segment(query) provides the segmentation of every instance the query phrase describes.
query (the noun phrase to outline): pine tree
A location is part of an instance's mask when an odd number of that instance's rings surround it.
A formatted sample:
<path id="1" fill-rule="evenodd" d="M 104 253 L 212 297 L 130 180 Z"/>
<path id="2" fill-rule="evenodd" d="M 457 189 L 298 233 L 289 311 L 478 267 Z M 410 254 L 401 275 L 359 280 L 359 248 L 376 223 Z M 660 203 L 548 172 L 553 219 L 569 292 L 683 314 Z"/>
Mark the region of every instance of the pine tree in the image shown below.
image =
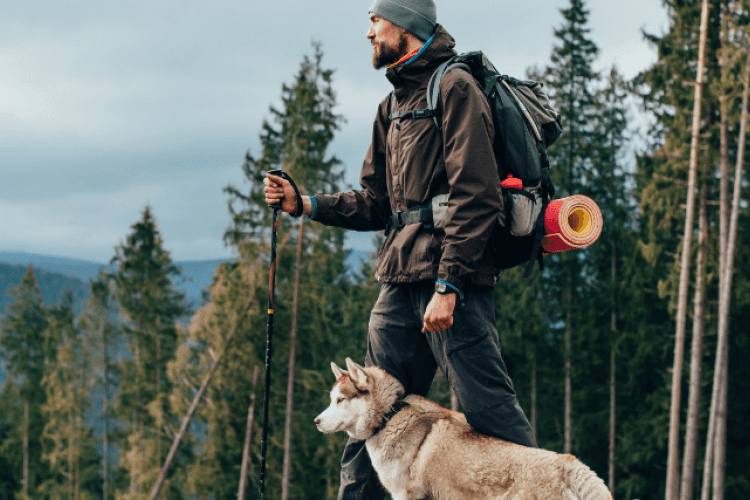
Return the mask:
<path id="1" fill-rule="evenodd" d="M 682 242 L 679 238 L 686 228 L 693 234 L 692 225 L 686 223 L 686 194 L 691 136 L 695 86 L 684 82 L 694 82 L 698 64 L 700 2 L 669 1 L 670 25 L 666 34 L 648 37 L 659 51 L 659 62 L 634 81 L 644 97 L 645 107 L 654 113 L 656 126 L 652 132 L 655 147 L 639 159 L 638 194 L 643 215 L 639 238 L 642 254 L 654 264 L 653 281 L 658 283 L 659 299 L 670 301 L 668 311 L 674 318 L 678 297 L 678 259 L 684 256 L 694 262 L 697 255 L 681 253 Z M 725 49 L 735 49 L 737 44 L 728 41 L 727 35 L 740 36 L 747 19 L 740 2 L 722 0 L 711 4 L 708 12 L 705 71 L 703 80 L 700 131 L 700 146 L 697 150 L 697 185 L 708 186 L 707 214 L 708 242 L 705 255 L 706 274 L 702 293 L 707 297 L 701 382 L 704 386 L 711 377 L 711 357 L 716 345 L 716 324 L 710 320 L 717 312 L 717 283 L 727 228 L 727 165 L 736 143 L 738 125 L 741 108 L 737 99 L 741 64 L 736 58 L 730 64 Z M 683 478 L 683 494 L 690 499 L 692 459 L 688 454 L 700 458 L 700 441 L 696 453 L 688 449 L 682 465 L 687 477 Z M 664 366 L 665 381 L 674 389 L 685 383 L 684 376 L 670 383 L 671 377 L 667 369 L 681 370 L 683 365 L 672 360 Z M 655 417 L 649 423 L 655 436 L 664 436 L 667 431 L 667 421 Z M 701 436 L 706 425 L 706 402 L 701 402 L 697 425 L 692 423 L 691 436 L 697 426 Z M 663 440 L 655 439 L 654 454 L 662 453 Z M 700 314 L 693 318 L 695 328 L 700 329 Z M 719 200 L 719 210 L 713 210 L 714 200 Z M 699 370 L 699 366 L 691 366 L 691 372 Z M 689 434 L 687 444 L 694 445 Z M 696 419 L 693 407 L 690 418 Z M 713 449 L 709 444 L 708 459 Z M 671 486 L 670 495 L 677 489 Z"/>
<path id="2" fill-rule="evenodd" d="M 179 276 L 180 270 L 172 262 L 169 252 L 164 249 L 163 242 L 150 209 L 147 205 L 140 221 L 135 223 L 125 242 L 119 245 L 111 262 L 116 268 L 111 277 L 116 286 L 116 296 L 125 321 L 124 331 L 130 343 L 131 358 L 122 362 L 122 388 L 119 398 L 119 411 L 121 418 L 127 419 L 130 429 L 126 444 L 122 445 L 125 452 L 124 466 L 130 477 L 127 494 L 132 498 L 140 498 L 148 493 L 156 480 L 171 440 L 167 434 L 174 423 L 167 409 L 167 398 L 172 386 L 166 376 L 167 362 L 173 358 L 177 347 L 177 331 L 175 322 L 186 313 L 184 293 L 175 291 L 173 280 Z"/>
<path id="3" fill-rule="evenodd" d="M 582 192 L 582 188 L 590 184 L 593 170 L 592 156 L 597 140 L 595 125 L 599 110 L 595 94 L 600 77 L 593 69 L 593 63 L 598 53 L 598 48 L 589 37 L 590 30 L 587 26 L 589 13 L 583 0 L 571 0 L 568 8 L 560 10 L 564 20 L 562 26 L 554 32 L 557 42 L 552 52 L 551 61 L 545 72 L 545 82 L 549 88 L 550 96 L 562 118 L 565 134 L 548 150 L 552 167 L 551 176 L 560 198 Z M 580 279 L 581 269 L 579 261 L 586 252 L 568 253 L 553 256 L 550 274 L 552 290 L 547 292 L 554 300 L 557 318 L 564 326 L 561 350 L 564 354 L 564 414 L 563 451 L 569 454 L 572 450 L 572 380 L 575 375 L 573 365 L 574 342 L 574 329 L 578 333 L 578 326 L 573 323 L 579 319 L 574 316 L 575 304 L 582 300 Z"/>
<path id="4" fill-rule="evenodd" d="M 84 423 L 84 414 L 89 408 L 89 380 L 88 350 L 75 324 L 72 291 L 64 296 L 61 304 L 52 308 L 49 313 L 48 338 L 60 341 L 55 358 L 48 366 L 43 381 L 43 386 L 46 393 L 46 402 L 42 408 L 45 423 L 43 433 L 45 444 L 44 458 L 49 464 L 49 475 L 40 485 L 39 492 L 54 499 L 81 500 L 98 496 L 99 484 L 99 462 L 93 433 Z"/>
<path id="5" fill-rule="evenodd" d="M 111 473 L 113 464 L 110 463 L 111 437 L 114 426 L 112 396 L 119 383 L 115 369 L 115 347 L 121 342 L 119 325 L 112 318 L 114 311 L 113 297 L 110 280 L 101 272 L 96 279 L 90 281 L 90 294 L 86 309 L 78 318 L 83 342 L 87 348 L 89 369 L 89 382 L 91 392 L 101 394 L 100 399 L 93 401 L 93 406 L 98 408 L 97 420 L 101 421 L 103 429 L 101 438 L 102 458 L 101 465 L 102 499 L 109 500 L 111 489 Z"/>
<path id="6" fill-rule="evenodd" d="M 620 270 L 622 265 L 624 243 L 630 236 L 634 220 L 631 214 L 635 211 L 632 189 L 632 173 L 627 166 L 628 160 L 625 155 L 628 144 L 628 94 L 626 85 L 616 68 L 612 66 L 608 79 L 595 96 L 602 110 L 596 123 L 597 144 L 592 153 L 591 181 L 584 192 L 596 201 L 606 222 L 599 241 L 588 249 L 584 274 L 588 277 L 587 284 L 590 314 L 588 332 L 584 332 L 584 337 L 596 340 L 596 349 L 600 354 L 594 357 L 589 349 L 586 362 L 582 368 L 583 380 L 602 377 L 605 372 L 609 372 L 609 432 L 608 481 L 610 489 L 614 492 L 616 468 L 617 376 L 618 354 L 621 336 L 618 319 L 622 279 Z M 596 400 L 606 398 L 600 386 L 592 390 L 595 397 L 588 396 L 585 407 L 591 412 L 597 412 Z M 586 456 L 603 458 L 598 450 L 586 442 Z M 584 424 L 579 432 L 584 433 L 592 427 Z M 591 466 L 603 471 L 604 466 L 591 462 Z M 595 371 L 593 364 L 595 360 L 601 363 Z"/>
<path id="7" fill-rule="evenodd" d="M 21 490 L 20 474 L 17 473 L 22 470 L 22 455 L 19 451 L 23 440 L 18 423 L 22 421 L 23 412 L 18 387 L 14 382 L 12 377 L 8 377 L 0 392 L 0 408 L 4 409 L 0 418 L 0 500 L 15 500 L 17 491 Z"/>
<path id="8" fill-rule="evenodd" d="M 45 476 L 45 468 L 42 461 L 42 442 L 41 438 L 43 424 L 41 408 L 46 399 L 42 384 L 46 362 L 55 358 L 56 340 L 46 336 L 48 322 L 46 311 L 41 299 L 41 293 L 33 268 L 29 267 L 20 284 L 11 290 L 14 301 L 7 309 L 6 314 L 0 321 L 0 345 L 4 348 L 9 377 L 15 380 L 22 412 L 19 419 L 13 423 L 16 433 L 21 437 L 22 462 L 16 477 L 22 477 L 21 494 L 26 498 L 33 498 L 40 480 Z"/>
<path id="9" fill-rule="evenodd" d="M 229 185 L 232 220 L 225 239 L 235 250 L 239 259 L 221 266 L 215 273 L 210 302 L 197 313 L 186 333 L 193 348 L 182 350 L 170 373 L 181 373 L 190 383 L 208 363 L 207 346 L 222 349 L 221 331 L 236 323 L 238 339 L 207 393 L 208 406 L 199 407 L 196 418 L 210 432 L 205 451 L 196 457 L 188 472 L 190 491 L 201 497 L 237 495 L 248 409 L 253 394 L 261 391 L 252 384 L 253 367 L 264 364 L 270 218 L 271 211 L 264 201 L 262 180 L 267 170 L 283 167 L 306 193 L 339 191 L 342 178 L 340 162 L 326 152 L 341 119 L 333 111 L 335 101 L 331 83 L 332 71 L 321 68 L 322 52 L 316 45 L 314 58 L 305 57 L 292 84 L 282 86 L 282 108 L 271 108 L 272 120 L 264 122 L 260 138 L 262 149 L 258 157 L 248 152 L 242 169 L 250 185 L 247 191 Z M 283 214 L 279 221 L 276 277 L 275 334 L 272 364 L 267 487 L 268 496 L 281 496 L 283 487 L 284 433 L 288 397 L 292 397 L 289 457 L 288 497 L 333 498 L 338 487 L 338 470 L 344 437 L 320 434 L 308 425 L 322 408 L 331 381 L 330 362 L 364 354 L 368 313 L 374 299 L 371 275 L 363 285 L 355 285 L 345 266 L 344 231 L 305 221 L 302 233 L 298 222 Z M 296 287 L 297 294 L 296 321 L 296 359 L 292 359 L 292 319 Z M 256 464 L 250 464 L 250 490 L 257 479 Z M 255 418 L 256 433 L 261 422 Z M 291 378 L 289 366 L 295 367 Z"/>

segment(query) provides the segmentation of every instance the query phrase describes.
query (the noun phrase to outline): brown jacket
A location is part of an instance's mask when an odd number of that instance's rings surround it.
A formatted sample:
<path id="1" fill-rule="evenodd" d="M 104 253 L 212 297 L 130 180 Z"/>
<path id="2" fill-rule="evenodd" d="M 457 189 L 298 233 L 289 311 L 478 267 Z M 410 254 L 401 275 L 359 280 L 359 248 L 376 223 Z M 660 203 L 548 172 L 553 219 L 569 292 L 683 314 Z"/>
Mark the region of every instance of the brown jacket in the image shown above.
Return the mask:
<path id="1" fill-rule="evenodd" d="M 317 208 L 315 219 L 325 224 L 363 231 L 383 230 L 392 212 L 428 203 L 436 194 L 449 193 L 449 209 L 444 234 L 428 231 L 418 223 L 390 231 L 378 257 L 377 281 L 392 283 L 409 283 L 437 279 L 444 280 L 462 289 L 468 285 L 493 286 L 494 272 L 487 242 L 502 206 L 497 168 L 492 148 L 494 133 L 490 109 L 481 89 L 469 73 L 459 70 L 450 71 L 441 82 L 439 108 L 442 112 L 442 133 L 431 119 L 407 119 L 390 122 L 388 116 L 392 112 L 427 108 L 426 89 L 433 71 L 443 62 L 454 55 L 454 39 L 439 25 L 431 43 L 417 58 L 388 70 L 386 75 L 394 87 L 398 109 L 391 110 L 390 95 L 380 103 L 374 123 L 372 141 L 362 167 L 360 179 L 361 189 L 330 195 L 316 194 Z"/>

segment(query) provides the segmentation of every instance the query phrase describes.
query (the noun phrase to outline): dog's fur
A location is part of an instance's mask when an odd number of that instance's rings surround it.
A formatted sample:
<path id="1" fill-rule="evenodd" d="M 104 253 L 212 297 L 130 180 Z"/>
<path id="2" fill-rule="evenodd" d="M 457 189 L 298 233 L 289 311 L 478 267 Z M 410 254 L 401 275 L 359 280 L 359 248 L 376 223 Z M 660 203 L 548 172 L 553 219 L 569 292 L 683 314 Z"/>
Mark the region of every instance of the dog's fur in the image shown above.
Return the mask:
<path id="1" fill-rule="evenodd" d="M 365 439 L 367 451 L 382 483 L 395 500 L 433 499 L 438 500 L 533 500 L 550 499 L 573 500 L 611 500 L 611 495 L 601 479 L 575 457 L 523 446 L 479 434 L 468 425 L 463 415 L 445 409 L 421 396 L 409 395 L 403 400 L 409 404 L 393 415 L 389 415 L 393 406 L 404 394 L 403 385 L 379 367 L 364 368 L 346 358 L 348 372 L 331 363 L 332 369 L 337 380 L 331 393 L 331 405 L 315 419 L 318 430 L 328 433 L 344 431 L 354 438 Z"/>

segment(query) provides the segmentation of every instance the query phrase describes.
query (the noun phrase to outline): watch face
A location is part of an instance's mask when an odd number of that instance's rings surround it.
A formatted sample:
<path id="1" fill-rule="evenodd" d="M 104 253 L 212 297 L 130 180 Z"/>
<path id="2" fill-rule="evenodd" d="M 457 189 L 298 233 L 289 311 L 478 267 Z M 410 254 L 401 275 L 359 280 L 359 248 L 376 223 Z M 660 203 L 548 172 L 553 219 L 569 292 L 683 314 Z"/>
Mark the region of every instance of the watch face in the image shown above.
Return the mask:
<path id="1" fill-rule="evenodd" d="M 442 294 L 446 294 L 448 290 L 448 286 L 444 283 L 437 283 L 435 287 L 436 292 Z"/>

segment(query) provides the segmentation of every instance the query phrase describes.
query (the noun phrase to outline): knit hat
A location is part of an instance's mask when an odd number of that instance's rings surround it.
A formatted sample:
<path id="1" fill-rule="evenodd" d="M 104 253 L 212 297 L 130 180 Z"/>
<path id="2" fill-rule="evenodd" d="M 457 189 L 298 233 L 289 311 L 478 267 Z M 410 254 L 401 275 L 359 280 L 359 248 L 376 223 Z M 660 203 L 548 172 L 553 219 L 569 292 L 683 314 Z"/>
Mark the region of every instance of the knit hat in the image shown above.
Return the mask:
<path id="1" fill-rule="evenodd" d="M 433 0 L 375 0 L 368 12 L 373 13 L 413 34 L 423 41 L 427 40 L 433 34 L 436 23 L 436 7 Z"/>

